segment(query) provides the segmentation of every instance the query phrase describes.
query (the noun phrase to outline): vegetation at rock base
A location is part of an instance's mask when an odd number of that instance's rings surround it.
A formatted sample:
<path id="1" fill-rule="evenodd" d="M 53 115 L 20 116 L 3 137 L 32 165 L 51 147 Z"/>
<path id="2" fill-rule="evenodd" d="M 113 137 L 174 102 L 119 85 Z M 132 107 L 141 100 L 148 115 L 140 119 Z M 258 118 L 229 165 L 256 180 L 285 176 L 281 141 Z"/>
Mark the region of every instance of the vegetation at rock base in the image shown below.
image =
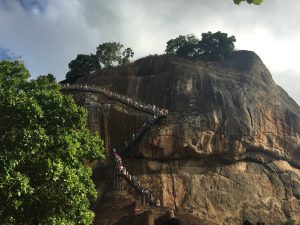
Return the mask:
<path id="1" fill-rule="evenodd" d="M 235 4 L 239 4 L 244 1 L 245 1 L 250 4 L 260 5 L 263 1 L 264 0 L 233 0 Z"/>
<path id="2" fill-rule="evenodd" d="M 90 201 L 94 200 L 97 194 L 91 179 L 91 169 L 84 164 L 86 160 L 91 161 L 103 158 L 103 142 L 96 135 L 92 135 L 86 128 L 86 110 L 76 105 L 73 99 L 69 96 L 64 96 L 59 92 L 60 86 L 54 82 L 53 74 L 41 76 L 34 80 L 29 80 L 29 72 L 21 61 L 17 60 L 9 61 L 0 61 L 0 137 L 1 141 L 0 154 L 0 224 L 92 224 L 94 215 L 90 208 Z"/>
<path id="3" fill-rule="evenodd" d="M 115 66 L 124 64 L 130 62 L 130 58 L 134 57 L 134 53 L 131 48 L 127 48 L 123 50 L 124 46 L 120 43 L 114 42 L 107 42 L 100 44 L 97 48 L 96 54 L 84 55 L 86 54 L 78 54 L 77 57 L 68 64 L 69 70 L 66 75 L 66 79 L 71 82 L 77 79 L 82 76 L 87 75 L 96 70 L 103 68 L 109 68 Z"/>
<path id="4" fill-rule="evenodd" d="M 194 34 L 186 35 L 180 35 L 176 38 L 168 41 L 165 52 L 171 54 L 175 54 L 181 56 L 193 57 L 198 58 L 204 60 L 221 60 L 221 61 L 225 59 L 231 55 L 234 49 L 234 43 L 236 40 L 234 36 L 229 37 L 227 33 L 223 33 L 219 31 L 218 32 L 212 33 L 213 32 L 202 33 L 202 38 L 200 41 Z"/>

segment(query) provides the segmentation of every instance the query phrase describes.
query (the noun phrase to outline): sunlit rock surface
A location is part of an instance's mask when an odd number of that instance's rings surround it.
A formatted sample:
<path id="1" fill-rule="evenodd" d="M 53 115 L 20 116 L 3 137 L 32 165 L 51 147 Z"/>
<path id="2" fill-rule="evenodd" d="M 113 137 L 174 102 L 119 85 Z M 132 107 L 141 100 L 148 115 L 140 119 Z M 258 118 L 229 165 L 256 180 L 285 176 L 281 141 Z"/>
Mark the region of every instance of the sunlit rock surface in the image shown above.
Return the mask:
<path id="1" fill-rule="evenodd" d="M 82 78 L 76 82 L 105 86 L 111 90 L 169 110 L 171 114 L 164 120 L 154 126 L 128 151 L 123 154 L 124 163 L 130 172 L 135 175 L 162 200 L 163 209 L 152 211 L 155 225 L 160 223 L 159 219 L 169 208 L 174 210 L 175 216 L 181 218 L 188 224 L 240 224 L 246 219 L 254 223 L 262 221 L 268 224 L 280 224 L 290 218 L 300 221 L 300 137 L 300 108 L 288 95 L 284 90 L 275 84 L 269 71 L 255 53 L 246 51 L 234 52 L 232 59 L 220 63 L 186 59 L 165 55 L 142 58 L 133 63 L 112 69 L 106 69 Z M 132 210 L 117 210 L 103 213 L 120 204 L 117 197 L 112 198 L 113 174 L 110 164 L 109 149 L 114 146 L 118 147 L 126 141 L 130 142 L 132 135 L 150 115 L 135 110 L 128 106 L 108 99 L 97 94 L 70 91 L 78 102 L 89 110 L 88 127 L 93 131 L 98 131 L 104 140 L 107 151 L 107 162 L 95 164 L 95 179 L 98 189 L 104 192 L 96 207 L 96 224 L 123 224 L 124 218 L 133 215 Z M 135 199 L 139 199 L 131 188 L 121 182 L 122 187 L 130 200 L 124 209 Z"/>

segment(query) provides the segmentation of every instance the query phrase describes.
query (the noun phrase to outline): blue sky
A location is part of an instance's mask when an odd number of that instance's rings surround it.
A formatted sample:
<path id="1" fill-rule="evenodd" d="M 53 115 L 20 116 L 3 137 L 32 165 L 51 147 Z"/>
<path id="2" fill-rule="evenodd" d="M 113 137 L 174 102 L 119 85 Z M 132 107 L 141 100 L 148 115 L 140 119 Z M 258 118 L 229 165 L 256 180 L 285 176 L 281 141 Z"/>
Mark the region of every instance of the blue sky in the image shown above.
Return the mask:
<path id="1" fill-rule="evenodd" d="M 300 100 L 300 71 L 298 54 L 300 50 L 300 27 L 298 21 L 300 21 L 300 1 L 290 0 L 283 1 L 279 0 L 265 0 L 261 6 L 256 6 L 243 3 L 238 6 L 234 5 L 232 0 L 151 0 L 62 0 L 0 0 L 0 54 L 2 58 L 7 55 L 21 56 L 29 69 L 33 78 L 41 74 L 53 73 L 61 81 L 68 70 L 68 63 L 80 53 L 85 54 L 95 53 L 96 48 L 100 43 L 108 41 L 117 41 L 133 49 L 135 53 L 135 59 L 152 54 L 163 54 L 165 47 L 165 43 L 170 39 L 182 34 L 195 34 L 200 37 L 201 33 L 209 31 L 215 32 L 220 30 L 236 37 L 236 48 L 255 51 L 261 58 L 272 74 L 275 82 L 284 88 L 299 104 Z"/>

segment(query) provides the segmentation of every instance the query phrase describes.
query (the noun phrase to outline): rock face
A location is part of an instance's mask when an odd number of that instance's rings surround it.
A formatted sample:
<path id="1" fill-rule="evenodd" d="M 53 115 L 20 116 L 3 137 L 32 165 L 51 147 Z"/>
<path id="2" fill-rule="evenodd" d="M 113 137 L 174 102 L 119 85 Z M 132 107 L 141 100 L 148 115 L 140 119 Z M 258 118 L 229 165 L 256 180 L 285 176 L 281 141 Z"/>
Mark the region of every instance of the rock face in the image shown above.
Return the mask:
<path id="1" fill-rule="evenodd" d="M 275 84 L 268 70 L 255 53 L 246 51 L 239 51 L 234 53 L 232 58 L 222 63 L 185 59 L 167 55 L 147 57 L 130 64 L 111 69 L 106 69 L 82 78 L 76 82 L 105 86 L 112 90 L 170 110 L 170 115 L 159 124 L 153 126 L 149 132 L 123 156 L 129 171 L 141 180 L 145 187 L 151 188 L 156 196 L 160 196 L 164 207 L 174 209 L 175 216 L 184 218 L 187 222 L 189 217 L 197 218 L 204 224 L 205 220 L 217 224 L 240 224 L 246 219 L 254 223 L 262 221 L 268 224 L 280 224 L 290 218 L 300 221 L 300 108 L 287 94 L 284 90 Z M 107 150 L 131 139 L 131 135 L 138 129 L 149 116 L 120 103 L 115 102 L 97 94 L 72 92 L 77 101 L 89 110 L 89 128 L 93 131 L 99 131 L 105 142 Z M 95 179 L 99 189 L 104 190 L 103 199 L 111 189 L 112 181 L 108 157 L 106 163 L 99 163 L 95 171 Z M 116 224 L 120 215 L 111 220 L 103 215 L 97 218 L 97 224 Z M 125 189 L 134 197 L 138 198 L 130 188 L 123 184 Z M 104 209 L 101 204 L 104 201 L 100 200 L 97 207 L 100 211 Z"/>

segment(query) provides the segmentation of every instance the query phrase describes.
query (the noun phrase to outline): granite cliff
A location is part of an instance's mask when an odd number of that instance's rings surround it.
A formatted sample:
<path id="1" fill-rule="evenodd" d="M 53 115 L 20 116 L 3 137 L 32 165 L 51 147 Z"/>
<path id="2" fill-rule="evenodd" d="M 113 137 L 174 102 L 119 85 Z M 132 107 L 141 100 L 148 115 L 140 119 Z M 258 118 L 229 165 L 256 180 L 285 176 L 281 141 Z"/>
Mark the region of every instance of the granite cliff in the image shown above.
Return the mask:
<path id="1" fill-rule="evenodd" d="M 255 223 L 261 221 L 267 224 L 279 224 L 291 218 L 300 221 L 300 108 L 288 95 L 284 90 L 275 84 L 270 73 L 258 56 L 254 52 L 238 51 L 233 54 L 232 58 L 221 63 L 187 59 L 167 55 L 146 57 L 129 64 L 110 69 L 105 69 L 79 79 L 76 83 L 95 84 L 169 110 L 169 116 L 153 127 L 122 156 L 129 171 L 136 176 L 161 199 L 164 208 L 159 211 L 140 206 L 140 213 L 148 218 L 150 213 L 154 224 L 161 224 L 162 215 L 169 209 L 173 209 L 176 217 L 181 218 L 187 224 L 241 224 L 245 219 Z M 140 197 L 124 183 L 118 185 L 123 191 L 116 194 L 112 190 L 114 178 L 110 164 L 109 149 L 132 139 L 132 135 L 150 115 L 94 93 L 69 91 L 79 103 L 87 108 L 89 112 L 88 127 L 93 131 L 98 131 L 104 140 L 107 151 L 107 161 L 94 164 L 94 178 L 99 190 L 103 194 L 96 207 L 96 224 L 135 224 L 127 221 L 134 218 L 141 219 L 130 212 L 130 206 L 134 200 Z"/>

